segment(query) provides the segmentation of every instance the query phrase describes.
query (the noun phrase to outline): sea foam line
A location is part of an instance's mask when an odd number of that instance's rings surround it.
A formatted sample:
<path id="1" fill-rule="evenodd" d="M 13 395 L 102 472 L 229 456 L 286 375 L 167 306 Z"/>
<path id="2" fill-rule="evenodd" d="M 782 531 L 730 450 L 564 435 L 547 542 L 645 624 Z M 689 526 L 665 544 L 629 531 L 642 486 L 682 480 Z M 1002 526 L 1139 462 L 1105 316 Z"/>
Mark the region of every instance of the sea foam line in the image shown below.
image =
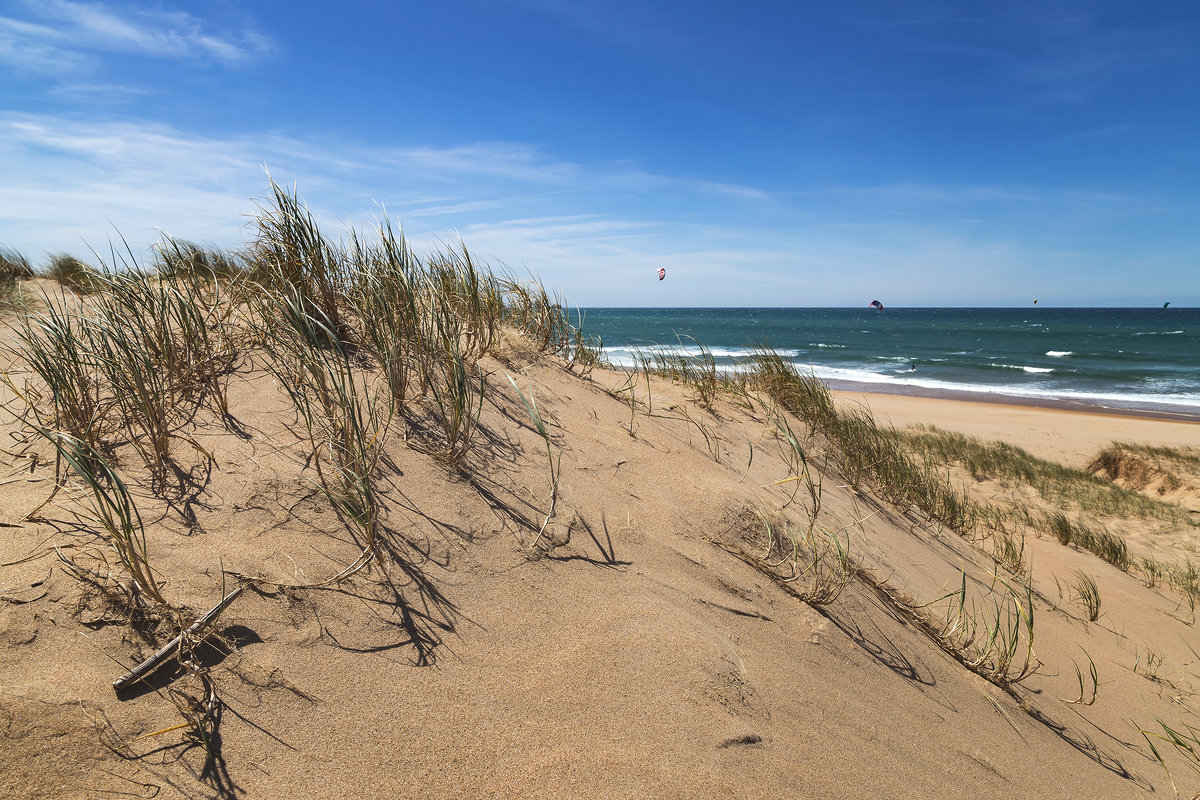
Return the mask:
<path id="1" fill-rule="evenodd" d="M 801 351 L 792 349 L 777 351 L 782 357 L 793 359 L 793 365 L 801 375 L 812 375 L 824 381 L 841 381 L 849 383 L 904 386 L 948 393 L 965 393 L 1070 401 L 1122 408 L 1163 406 L 1188 408 L 1200 411 L 1200 392 L 1138 393 L 1091 392 L 1047 387 L 1043 385 L 1031 387 L 1008 384 L 984 384 L 931 379 L 909 371 L 883 372 L 817 365 L 795 361 Z M 615 346 L 604 348 L 603 358 L 609 364 L 619 369 L 639 366 L 634 354 L 649 351 L 681 352 L 693 356 L 700 355 L 699 347 L 653 347 Z M 746 359 L 756 351 L 751 348 L 720 348 L 721 357 Z M 747 364 L 716 364 L 716 370 L 724 375 L 747 370 Z M 1053 369 L 1013 365 L 991 364 L 1034 373 L 1054 373 Z M 718 349 L 712 349 L 714 356 L 718 356 Z"/>
<path id="2" fill-rule="evenodd" d="M 841 381 L 852 383 L 904 386 L 949 393 L 955 392 L 1074 401 L 1118 407 L 1133 408 L 1158 405 L 1185 407 L 1200 410 L 1200 392 L 1161 393 L 1121 393 L 1095 392 L 1002 384 L 957 383 L 943 380 L 915 377 L 913 373 L 886 374 L 863 370 L 829 367 L 797 365 L 802 374 L 812 374 L 823 381 Z"/>
<path id="3" fill-rule="evenodd" d="M 1021 370 L 1027 373 L 1033 374 L 1054 373 L 1054 368 L 1026 366 L 1027 365 L 1017 365 L 997 363 L 987 365 L 992 367 Z"/>

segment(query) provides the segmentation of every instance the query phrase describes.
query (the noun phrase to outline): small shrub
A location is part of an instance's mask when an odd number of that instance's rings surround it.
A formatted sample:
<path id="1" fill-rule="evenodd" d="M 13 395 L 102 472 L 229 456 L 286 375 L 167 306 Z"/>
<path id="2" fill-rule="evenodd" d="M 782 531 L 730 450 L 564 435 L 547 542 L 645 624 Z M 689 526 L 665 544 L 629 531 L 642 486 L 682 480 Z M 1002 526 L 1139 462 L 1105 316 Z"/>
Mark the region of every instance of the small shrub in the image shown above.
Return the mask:
<path id="1" fill-rule="evenodd" d="M 0 247 L 0 278 L 27 279 L 35 277 L 35 273 L 27 257 L 19 251 L 10 248 Z"/>
<path id="2" fill-rule="evenodd" d="M 51 254 L 44 272 L 47 277 L 56 281 L 63 286 L 79 292 L 90 292 L 93 288 L 97 270 L 93 267 L 66 253 L 59 252 Z"/>

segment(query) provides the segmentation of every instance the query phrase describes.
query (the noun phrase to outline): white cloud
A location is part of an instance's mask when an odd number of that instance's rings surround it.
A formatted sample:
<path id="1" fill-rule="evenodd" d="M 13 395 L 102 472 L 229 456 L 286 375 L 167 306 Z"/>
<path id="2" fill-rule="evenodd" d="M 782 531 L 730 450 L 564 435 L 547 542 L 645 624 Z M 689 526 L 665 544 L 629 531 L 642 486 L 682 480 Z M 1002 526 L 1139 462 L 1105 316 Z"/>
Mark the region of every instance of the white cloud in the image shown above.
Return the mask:
<path id="1" fill-rule="evenodd" d="M 65 49 L 58 44 L 59 34 L 55 29 L 0 16 L 0 65 L 6 66 L 19 74 L 64 75 L 78 71 L 91 62 L 87 56 L 79 52 Z"/>
<path id="2" fill-rule="evenodd" d="M 39 0 L 25 3 L 30 18 L 0 17 L 0 62 L 20 72 L 50 75 L 66 75 L 94 67 L 97 57 L 105 53 L 131 54 L 160 59 L 213 61 L 233 66 L 261 56 L 271 51 L 271 41 L 253 29 L 216 32 L 208 30 L 205 22 L 185 12 L 155 10 L 133 5 L 73 2 L 69 0 Z"/>
<path id="3" fill-rule="evenodd" d="M 111 106 L 119 103 L 130 102 L 154 93 L 152 90 L 125 84 L 81 83 L 63 83 L 50 89 L 49 94 L 62 101 L 80 104 L 100 104 Z"/>
<path id="4" fill-rule="evenodd" d="M 1036 187 L 903 185 L 817 189 L 784 197 L 656 174 L 625 164 L 564 162 L 526 145 L 507 143 L 381 149 L 368 142 L 302 139 L 277 134 L 204 137 L 163 124 L 74 116 L 0 112 L 0 245 L 19 248 L 39 262 L 47 251 L 65 250 L 86 256 L 88 245 L 104 253 L 120 233 L 140 255 L 157 237 L 157 230 L 224 247 L 239 247 L 253 236 L 246 223 L 268 188 L 264 164 L 280 182 L 296 182 L 327 234 L 339 237 L 348 222 L 368 226 L 385 210 L 401 224 L 419 252 L 453 239 L 457 228 L 472 251 L 490 263 L 531 270 L 575 305 L 854 305 L 867 293 L 899 305 L 1018 302 L 1031 290 L 1086 267 L 1096 286 L 1119 287 L 1135 262 L 1104 250 L 1103 242 L 1058 229 L 1078 218 L 1095 228 L 1157 213 L 1154 202 L 1120 195 L 1039 191 Z M 1183 275 L 1182 259 L 1168 245 L 1136 255 Z M 671 279 L 662 286 L 645 288 L 657 267 L 667 266 Z M 705 191 L 707 217 L 721 224 L 701 224 L 694 200 Z M 1021 224 L 1004 225 L 1004 214 L 1021 216 Z"/>

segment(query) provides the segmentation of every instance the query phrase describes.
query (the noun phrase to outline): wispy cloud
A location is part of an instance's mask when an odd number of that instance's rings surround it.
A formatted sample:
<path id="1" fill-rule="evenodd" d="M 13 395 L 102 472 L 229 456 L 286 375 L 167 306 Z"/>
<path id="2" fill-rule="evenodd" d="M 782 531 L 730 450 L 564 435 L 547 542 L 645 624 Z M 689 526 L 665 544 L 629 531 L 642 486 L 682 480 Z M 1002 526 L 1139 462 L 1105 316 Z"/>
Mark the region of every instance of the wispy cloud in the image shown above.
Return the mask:
<path id="1" fill-rule="evenodd" d="M 203 21 L 185 12 L 150 9 L 138 5 L 73 2 L 69 0 L 37 0 L 23 4 L 26 14 L 23 18 L 0 16 L 0 62 L 19 72 L 53 75 L 67 75 L 95 65 L 98 56 L 109 53 L 129 54 L 158 59 L 212 62 L 235 65 L 260 57 L 272 50 L 271 40 L 249 26 L 236 30 L 212 31 Z"/>
<path id="2" fill-rule="evenodd" d="M 5 66 L 19 74 L 65 75 L 77 71 L 90 62 L 88 57 L 80 51 L 62 46 L 60 32 L 54 28 L 0 16 L 0 66 Z"/>
<path id="3" fill-rule="evenodd" d="M 361 141 L 304 139 L 279 134 L 203 136 L 163 124 L 78 116 L 0 112 L 0 156 L 6 186 L 0 196 L 0 244 L 21 249 L 37 261 L 45 251 L 64 250 L 86 254 L 85 244 L 103 252 L 119 231 L 139 253 L 157 238 L 157 230 L 226 247 L 239 247 L 254 235 L 246 226 L 256 199 L 266 195 L 265 164 L 279 181 L 295 181 L 328 234 L 337 237 L 347 224 L 370 225 L 386 208 L 421 251 L 461 233 L 469 247 L 485 260 L 535 272 L 574 303 L 590 305 L 855 304 L 862 294 L 878 293 L 899 304 L 971 302 L 993 302 L 1049 280 L 1056 264 L 1087 267 L 1098 283 L 1125 263 L 1093 244 L 1075 246 L 1072 224 L 1103 228 L 1104 221 L 1156 214 L 1154 199 L 1099 192 L 1044 191 L 1034 187 L 921 185 L 835 186 L 776 196 L 753 189 L 656 174 L 629 164 L 565 162 L 521 143 L 475 143 L 442 148 L 423 146 L 382 149 Z M 673 279 L 648 291 L 648 277 L 660 266 L 667 266 Z M 708 213 L 675 200 L 708 192 Z M 1012 214 L 1022 215 L 1018 233 L 1001 222 Z"/>
<path id="4" fill-rule="evenodd" d="M 134 101 L 156 93 L 146 88 L 124 84 L 104 83 L 64 83 L 50 88 L 49 94 L 58 100 L 83 106 L 101 104 L 108 106 Z"/>

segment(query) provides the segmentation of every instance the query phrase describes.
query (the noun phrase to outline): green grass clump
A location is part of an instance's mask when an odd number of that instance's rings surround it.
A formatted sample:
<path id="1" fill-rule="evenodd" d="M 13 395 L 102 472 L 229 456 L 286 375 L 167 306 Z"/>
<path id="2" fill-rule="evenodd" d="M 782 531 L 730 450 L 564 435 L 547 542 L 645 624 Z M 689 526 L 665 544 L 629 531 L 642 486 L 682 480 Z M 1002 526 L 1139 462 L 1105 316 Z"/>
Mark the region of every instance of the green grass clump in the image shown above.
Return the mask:
<path id="1" fill-rule="evenodd" d="M 1052 535 L 1065 545 L 1073 545 L 1093 553 L 1109 563 L 1123 570 L 1128 570 L 1131 563 L 1127 544 L 1123 538 L 1102 527 L 1091 526 L 1079 521 L 1074 521 L 1061 511 L 1055 511 L 1036 519 L 1040 529 Z"/>
<path id="2" fill-rule="evenodd" d="M 833 461 L 852 485 L 869 484 L 886 500 L 901 508 L 915 506 L 934 520 L 954 530 L 964 533 L 972 530 L 981 522 L 981 506 L 953 485 L 942 471 L 929 463 L 920 463 L 911 458 L 892 431 L 881 427 L 867 409 L 836 410 L 828 389 L 814 377 L 800 375 L 792 364 L 771 351 L 762 348 L 754 354 L 752 365 L 744 377 L 747 384 L 765 393 L 784 409 L 800 418 L 815 432 L 824 435 L 833 446 Z"/>
<path id="3" fill-rule="evenodd" d="M 19 296 L 19 281 L 33 278 L 35 274 L 26 256 L 18 251 L 10 248 L 0 247 L 0 311 L 16 308 L 20 305 Z"/>
<path id="4" fill-rule="evenodd" d="M 135 503 L 125 483 L 100 452 L 82 440 L 35 425 L 35 431 L 51 442 L 70 467 L 83 481 L 89 493 L 93 512 L 93 520 L 101 526 L 122 563 L 129 572 L 137 589 L 146 597 L 158 604 L 166 605 L 159 581 L 151 567 L 143 523 Z"/>
<path id="5" fill-rule="evenodd" d="M 29 279 L 35 277 L 35 272 L 26 256 L 21 252 L 12 248 L 0 247 L 0 278 Z"/>
<path id="6" fill-rule="evenodd" d="M 416 385 L 422 384 L 428 371 L 428 326 L 424 323 L 426 294 L 421 264 L 402 235 L 397 236 L 389 223 L 379 227 L 377 243 L 369 243 L 357 235 L 351 237 L 352 260 L 357 278 L 349 300 L 362 328 L 364 346 L 379 365 L 396 408 L 403 413 Z"/>
<path id="7" fill-rule="evenodd" d="M 833 398 L 823 383 L 813 375 L 804 375 L 798 372 L 792 362 L 786 360 L 776 352 L 766 347 L 757 347 L 752 354 L 752 369 L 746 376 L 747 382 L 816 430 L 824 430 L 836 416 Z"/>
<path id="8" fill-rule="evenodd" d="M 91 291 L 93 287 L 93 282 L 98 270 L 68 253 L 57 252 L 50 255 L 46 266 L 43 271 L 46 277 L 56 281 L 62 286 L 81 293 L 86 293 Z"/>
<path id="9" fill-rule="evenodd" d="M 95 356 L 89 343 L 87 331 L 89 320 L 66 304 L 46 303 L 44 311 L 23 316 L 16 327 L 18 346 L 13 350 L 14 362 L 26 364 L 35 377 L 34 383 L 27 380 L 19 387 L 11 374 L 6 373 L 5 380 L 19 397 L 23 398 L 34 416 L 45 425 L 82 441 L 94 448 L 98 446 L 102 416 L 108 404 L 99 375 Z M 49 409 L 45 400 L 49 394 Z"/>
<path id="10" fill-rule="evenodd" d="M 1006 687 L 1019 683 L 1034 673 L 1040 665 L 1033 652 L 1035 632 L 1032 581 L 1015 585 L 997 576 L 993 576 L 1003 591 L 999 595 L 992 589 L 982 601 L 968 600 L 968 580 L 964 571 L 960 588 L 935 602 L 949 601 L 941 624 L 937 631 L 937 639 L 944 648 L 970 669 L 998 686 Z"/>
<path id="11" fill-rule="evenodd" d="M 1195 773 L 1200 774 L 1200 730 L 1187 723 L 1181 723 L 1176 729 L 1155 716 L 1155 721 L 1159 730 L 1138 729 L 1149 746 L 1154 757 L 1167 774 L 1177 795 L 1178 790 L 1174 783 L 1174 778 L 1159 748 L 1169 746 L 1183 761 L 1186 766 Z"/>
<path id="12" fill-rule="evenodd" d="M 364 551 L 352 570 L 368 562 L 374 556 L 380 523 L 381 503 L 374 479 L 394 407 L 386 393 L 381 399 L 368 373 L 355 365 L 346 344 L 334 331 L 334 322 L 314 308 L 307 309 L 305 300 L 298 291 L 269 297 L 279 307 L 265 318 L 281 323 L 265 331 L 270 368 L 292 400 L 304 424 L 318 478 L 318 486 L 339 513 L 358 534 Z"/>
<path id="13" fill-rule="evenodd" d="M 155 272 L 166 278 L 186 278 L 203 281 L 217 280 L 228 283 L 246 275 L 246 265 L 240 256 L 218 248 L 204 247 L 188 241 L 166 237 L 155 249 L 152 266 Z"/>
<path id="14" fill-rule="evenodd" d="M 697 403 L 703 408 L 710 408 L 715 400 L 721 385 L 718 376 L 714 357 L 709 349 L 692 337 L 679 336 L 679 348 L 665 347 L 657 347 L 649 349 L 646 354 L 650 370 L 656 374 L 681 382 L 695 391 Z M 684 349 L 684 338 L 691 339 L 693 353 Z"/>
<path id="15" fill-rule="evenodd" d="M 993 556 L 997 562 L 1004 565 L 1012 574 L 1018 575 L 1024 572 L 1026 568 L 1025 547 L 1026 543 L 1024 533 L 1010 530 L 1008 525 L 1002 523 L 996 524 L 989 522 L 986 526 L 992 529 L 992 540 Z"/>
<path id="16" fill-rule="evenodd" d="M 193 441 L 175 429 L 191 408 L 209 398 L 220 412 L 226 409 L 224 380 L 237 354 L 228 330 L 229 307 L 215 285 L 170 279 L 134 271 L 91 273 L 89 299 L 43 295 L 42 311 L 28 314 L 15 326 L 19 345 L 14 356 L 25 364 L 33 378 L 17 389 L 39 422 L 79 439 L 91 447 L 99 449 L 102 436 L 120 435 L 116 441 L 131 444 L 150 468 L 154 482 L 161 486 L 169 471 L 171 441 Z"/>
<path id="17" fill-rule="evenodd" d="M 1079 604 L 1085 610 L 1088 621 L 1096 621 L 1099 617 L 1101 606 L 1101 599 L 1098 586 L 1094 578 L 1086 573 L 1076 570 L 1073 578 L 1066 582 L 1073 601 Z"/>
<path id="18" fill-rule="evenodd" d="M 1043 498 L 1055 504 L 1078 508 L 1087 512 L 1146 519 L 1155 519 L 1196 524 L 1180 506 L 1148 497 L 1134 490 L 1120 487 L 1091 471 L 1071 467 L 1035 457 L 1021 448 L 1002 442 L 986 442 L 978 438 L 921 424 L 894 434 L 905 446 L 930 464 L 960 463 L 977 480 L 991 479 L 1017 481 L 1034 487 Z"/>
<path id="19" fill-rule="evenodd" d="M 303 301 L 306 313 L 315 313 L 331 322 L 334 331 L 343 336 L 342 310 L 344 306 L 346 283 L 349 278 L 343 251 L 322 234 L 315 218 L 294 189 L 289 190 L 270 179 L 271 196 L 255 217 L 257 236 L 249 251 L 249 267 L 251 275 L 256 281 L 275 290 L 296 292 Z"/>
<path id="20" fill-rule="evenodd" d="M 551 494 L 551 498 L 548 512 L 539 529 L 537 536 L 530 547 L 537 546 L 555 512 L 559 491 L 559 480 L 561 469 L 561 452 L 555 456 L 552 447 L 552 439 L 546 426 L 533 394 L 533 386 L 530 380 L 528 396 L 522 391 L 513 377 L 506 372 L 506 377 L 518 395 L 521 402 L 539 434 L 545 443 L 548 461 L 548 478 Z"/>

